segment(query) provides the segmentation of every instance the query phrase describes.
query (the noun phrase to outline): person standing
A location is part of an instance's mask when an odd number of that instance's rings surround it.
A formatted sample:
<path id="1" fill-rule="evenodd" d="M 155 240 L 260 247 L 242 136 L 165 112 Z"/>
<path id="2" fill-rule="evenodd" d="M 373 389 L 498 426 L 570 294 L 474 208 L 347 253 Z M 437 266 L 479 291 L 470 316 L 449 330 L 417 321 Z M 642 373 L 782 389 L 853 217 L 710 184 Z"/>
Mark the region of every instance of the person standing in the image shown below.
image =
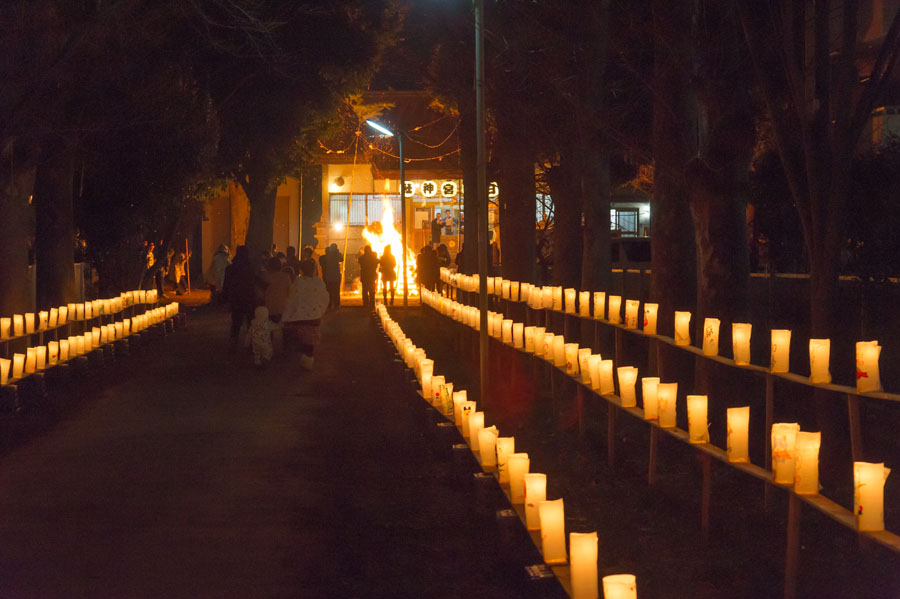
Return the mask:
<path id="1" fill-rule="evenodd" d="M 358 259 L 360 270 L 360 281 L 362 290 L 363 306 L 370 306 L 374 307 L 375 299 L 375 294 L 377 287 L 379 261 L 377 256 L 372 250 L 371 245 L 366 245 Z"/>
<path id="2" fill-rule="evenodd" d="M 330 299 L 328 309 L 336 309 L 340 307 L 341 265 L 343 261 L 343 256 L 340 252 L 336 243 L 332 243 L 326 250 L 324 255 L 319 260 L 322 271 L 322 277 L 329 294 Z"/>
<path id="3" fill-rule="evenodd" d="M 228 246 L 222 243 L 214 255 L 210 266 L 205 275 L 205 280 L 211 289 L 211 301 L 216 302 L 220 302 L 223 287 L 225 271 L 230 263 L 231 260 L 228 251 Z"/>
<path id="4" fill-rule="evenodd" d="M 239 335 L 244 323 L 249 324 L 257 304 L 256 297 L 256 277 L 250 262 L 249 250 L 246 246 L 242 245 L 237 247 L 233 262 L 226 268 L 223 285 L 223 298 L 230 304 L 232 316 L 230 339 L 232 350 L 238 346 Z"/>
<path id="5" fill-rule="evenodd" d="M 391 298 L 390 305 L 393 306 L 395 294 L 395 284 L 397 279 L 396 268 L 396 261 L 391 252 L 391 246 L 387 245 L 379 261 L 379 269 L 381 274 L 383 301 L 387 305 L 387 296 L 389 290 Z"/>
<path id="6" fill-rule="evenodd" d="M 454 220 L 452 216 L 451 211 L 449 209 L 445 211 L 444 226 L 444 235 L 453 235 L 453 230 Z"/>
<path id="7" fill-rule="evenodd" d="M 439 244 L 441 240 L 441 232 L 443 224 L 443 220 L 442 220 L 440 211 L 438 208 L 435 212 L 435 216 L 431 223 L 431 242 L 434 244 Z"/>
<path id="8" fill-rule="evenodd" d="M 299 276 L 300 268 L 300 260 L 297 255 L 297 249 L 292 246 L 288 246 L 287 250 L 286 257 L 285 265 L 291 268 L 295 276 Z"/>
<path id="9" fill-rule="evenodd" d="M 314 271 L 315 263 L 311 261 L 302 261 L 301 266 L 301 276 L 295 280 L 291 286 L 282 319 L 285 335 L 300 352 L 300 366 L 307 371 L 313 369 L 315 348 L 321 341 L 321 319 L 327 310 L 329 301 L 329 294 L 322 279 L 316 276 Z"/>

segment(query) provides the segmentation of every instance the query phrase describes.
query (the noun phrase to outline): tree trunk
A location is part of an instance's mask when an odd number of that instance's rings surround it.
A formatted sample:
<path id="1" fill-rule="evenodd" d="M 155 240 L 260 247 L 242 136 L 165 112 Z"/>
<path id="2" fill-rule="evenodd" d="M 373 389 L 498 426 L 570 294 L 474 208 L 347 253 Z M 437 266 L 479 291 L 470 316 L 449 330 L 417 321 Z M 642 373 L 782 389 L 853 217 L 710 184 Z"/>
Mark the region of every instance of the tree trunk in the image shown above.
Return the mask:
<path id="1" fill-rule="evenodd" d="M 587 151 L 582 180 L 582 209 L 584 222 L 581 273 L 581 290 L 609 290 L 611 283 L 610 234 L 610 179 L 609 156 L 597 149 Z"/>
<path id="2" fill-rule="evenodd" d="M 63 142 L 47 151 L 37 169 L 34 191 L 35 229 L 36 304 L 39 309 L 47 309 L 74 301 L 76 297 L 76 285 L 74 269 L 74 236 L 73 183 L 75 167 L 74 149 Z"/>
<path id="3" fill-rule="evenodd" d="M 526 145 L 513 136 L 505 135 L 509 131 L 505 129 L 498 132 L 497 145 L 497 158 L 500 166 L 499 185 L 501 191 L 499 201 L 500 237 L 502 272 L 504 278 L 527 282 L 533 281 L 535 264 L 535 229 L 536 225 L 534 160 Z"/>
<path id="4" fill-rule="evenodd" d="M 577 150 L 572 149 L 561 155 L 559 165 L 551 168 L 548 174 L 548 181 L 554 204 L 554 216 L 552 236 L 552 280 L 554 285 L 566 287 L 578 287 L 581 279 L 581 271 L 582 239 L 580 166 L 576 157 Z"/>
<path id="5" fill-rule="evenodd" d="M 254 182 L 251 177 L 251 182 L 241 182 L 242 186 L 248 198 L 250 206 L 250 214 L 247 235 L 245 243 L 250 253 L 251 261 L 255 264 L 262 252 L 269 249 L 273 241 L 276 198 L 276 190 L 265 184 L 265 182 L 259 183 Z"/>
<path id="6" fill-rule="evenodd" d="M 36 171 L 34 158 L 38 153 L 36 148 L 24 148 L 16 145 L 14 138 L 5 138 L 0 141 L 0 213 L 0 295 L 0 314 L 7 315 L 33 310 L 31 294 L 28 281 L 30 222 L 29 214 L 30 208 L 28 200 L 33 190 Z"/>

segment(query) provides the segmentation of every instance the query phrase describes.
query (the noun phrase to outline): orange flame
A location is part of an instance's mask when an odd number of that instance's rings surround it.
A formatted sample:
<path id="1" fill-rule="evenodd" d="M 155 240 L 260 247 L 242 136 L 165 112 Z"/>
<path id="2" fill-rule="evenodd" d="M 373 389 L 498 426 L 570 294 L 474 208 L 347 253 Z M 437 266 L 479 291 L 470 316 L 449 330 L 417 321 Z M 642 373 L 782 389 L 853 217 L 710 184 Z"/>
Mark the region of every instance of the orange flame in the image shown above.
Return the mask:
<path id="1" fill-rule="evenodd" d="M 393 213 L 390 204 L 387 200 L 383 200 L 383 215 L 382 219 L 364 228 L 362 232 L 362 236 L 376 254 L 381 257 L 386 246 L 391 246 L 391 252 L 396 258 L 398 270 L 402 267 L 402 253 L 403 249 L 401 233 L 394 226 Z M 418 296 L 418 290 L 415 284 L 416 271 L 415 266 L 416 262 L 414 253 L 406 248 L 407 278 L 409 289 L 408 296 Z M 397 296 L 403 296 L 403 280 L 402 273 L 399 273 L 396 289 Z M 383 286 L 379 277 L 378 291 L 381 292 Z"/>

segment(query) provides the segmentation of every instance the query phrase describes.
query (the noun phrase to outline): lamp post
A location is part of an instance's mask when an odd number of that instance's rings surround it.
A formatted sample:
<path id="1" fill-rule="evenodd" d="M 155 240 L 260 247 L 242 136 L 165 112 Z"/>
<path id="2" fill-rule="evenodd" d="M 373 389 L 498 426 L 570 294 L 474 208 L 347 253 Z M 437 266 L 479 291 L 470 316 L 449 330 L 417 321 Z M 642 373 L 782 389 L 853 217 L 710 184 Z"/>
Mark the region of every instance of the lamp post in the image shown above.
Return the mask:
<path id="1" fill-rule="evenodd" d="M 489 367 L 488 362 L 489 341 L 488 336 L 488 301 L 487 286 L 489 241 L 488 210 L 485 145 L 484 58 L 483 0 L 474 0 L 475 45 L 476 165 L 477 222 L 479 291 L 480 324 L 479 337 L 479 380 L 480 400 L 482 407 L 487 405 Z"/>
<path id="2" fill-rule="evenodd" d="M 399 190 L 401 202 L 401 242 L 402 246 L 401 251 L 403 291 L 403 304 L 404 308 L 408 307 L 407 257 L 407 233 L 406 212 L 405 189 L 405 176 L 403 154 L 402 136 L 399 132 L 395 135 L 398 141 L 399 155 Z M 384 126 L 372 120 L 367 120 L 366 124 L 386 137 L 394 137 L 395 133 Z"/>

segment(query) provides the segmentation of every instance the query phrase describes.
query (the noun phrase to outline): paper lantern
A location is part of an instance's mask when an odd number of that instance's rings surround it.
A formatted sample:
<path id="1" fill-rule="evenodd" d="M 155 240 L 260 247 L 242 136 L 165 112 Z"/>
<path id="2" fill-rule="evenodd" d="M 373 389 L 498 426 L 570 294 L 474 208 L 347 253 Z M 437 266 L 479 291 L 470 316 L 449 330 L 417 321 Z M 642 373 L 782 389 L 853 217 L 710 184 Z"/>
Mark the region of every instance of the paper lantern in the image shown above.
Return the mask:
<path id="1" fill-rule="evenodd" d="M 24 319 L 24 315 L 13 315 L 13 336 L 17 337 L 25 334 Z"/>
<path id="2" fill-rule="evenodd" d="M 36 370 L 39 371 L 45 369 L 47 365 L 47 346 L 38 346 L 36 349 Z"/>
<path id="3" fill-rule="evenodd" d="M 512 345 L 512 331 L 513 321 L 509 319 L 501 320 L 501 340 L 503 344 Z"/>
<path id="4" fill-rule="evenodd" d="M 535 326 L 533 332 L 533 354 L 539 356 L 543 355 L 544 340 L 545 332 L 545 327 L 539 327 Z"/>
<path id="5" fill-rule="evenodd" d="M 501 297 L 504 299 L 510 299 L 510 294 L 511 288 L 510 281 L 504 279 L 501 283 Z"/>
<path id="6" fill-rule="evenodd" d="M 124 335 L 128 337 L 131 333 L 131 319 L 125 318 L 122 323 L 123 325 Z"/>
<path id="7" fill-rule="evenodd" d="M 588 358 L 590 381 L 591 390 L 600 390 L 600 365 L 602 358 L 600 354 L 593 354 Z"/>
<path id="8" fill-rule="evenodd" d="M 625 329 L 638 329 L 638 317 L 640 304 L 640 300 L 626 300 L 625 315 Z"/>
<path id="9" fill-rule="evenodd" d="M 498 437 L 496 443 L 496 459 L 499 478 L 499 483 L 509 483 L 509 477 L 508 460 L 509 456 L 515 453 L 515 441 L 514 437 Z"/>
<path id="10" fill-rule="evenodd" d="M 586 291 L 580 291 L 579 294 L 579 305 L 578 307 L 579 311 L 579 315 L 583 317 L 590 317 L 590 292 Z"/>
<path id="11" fill-rule="evenodd" d="M 32 347 L 26 348 L 25 373 L 30 374 L 36 372 L 36 363 L 37 359 L 36 352 L 36 348 Z"/>
<path id="12" fill-rule="evenodd" d="M 732 330 L 733 359 L 736 365 L 750 365 L 750 343 L 752 328 L 752 324 L 748 323 L 732 323 Z"/>
<path id="13" fill-rule="evenodd" d="M 717 356 L 718 354 L 720 320 L 715 318 L 706 318 L 704 321 L 704 330 L 702 351 L 704 355 L 711 356 Z"/>
<path id="14" fill-rule="evenodd" d="M 689 442 L 693 444 L 702 444 L 709 443 L 708 421 L 707 417 L 708 409 L 708 397 L 705 395 L 686 395 L 686 401 L 688 416 Z"/>
<path id="15" fill-rule="evenodd" d="M 544 562 L 549 565 L 566 563 L 567 559 L 565 540 L 565 527 L 563 498 L 551 501 L 543 501 L 539 503 L 541 546 Z"/>
<path id="16" fill-rule="evenodd" d="M 645 303 L 644 310 L 643 333 L 647 335 L 657 335 L 657 323 L 658 303 Z"/>
<path id="17" fill-rule="evenodd" d="M 658 383 L 657 388 L 658 418 L 660 427 L 665 428 L 676 428 L 676 408 L 678 383 Z"/>
<path id="18" fill-rule="evenodd" d="M 565 338 L 561 335 L 557 335 L 553 337 L 552 354 L 552 361 L 555 367 L 563 367 L 566 365 Z"/>
<path id="19" fill-rule="evenodd" d="M 775 483 L 790 484 L 794 483 L 796 448 L 796 435 L 800 428 L 798 423 L 773 423 L 771 432 L 772 462 Z"/>
<path id="20" fill-rule="evenodd" d="M 549 286 L 544 286 L 541 290 L 541 308 L 546 309 L 552 308 L 553 304 L 553 288 Z"/>
<path id="21" fill-rule="evenodd" d="M 470 446 L 472 451 L 476 453 L 480 453 L 479 448 L 479 433 L 484 427 L 484 412 L 478 412 L 474 411 L 469 413 L 468 420 L 469 420 L 468 427 Z"/>
<path id="22" fill-rule="evenodd" d="M 465 401 L 460 404 L 460 409 L 462 424 L 462 429 L 461 431 L 464 438 L 469 439 L 470 433 L 470 428 L 469 430 L 470 423 L 469 414 L 473 413 L 476 409 L 476 402 L 472 401 Z"/>
<path id="23" fill-rule="evenodd" d="M 884 530 L 884 512 L 883 507 L 884 485 L 890 471 L 883 463 L 854 462 L 854 512 L 858 531 L 879 531 Z"/>
<path id="24" fill-rule="evenodd" d="M 101 337 L 101 331 L 99 327 L 92 327 L 91 331 L 92 335 L 92 347 L 96 348 L 100 346 L 102 340 Z"/>
<path id="25" fill-rule="evenodd" d="M 12 376 L 13 380 L 21 378 L 24 374 L 25 370 L 26 354 L 14 353 L 12 363 Z"/>
<path id="26" fill-rule="evenodd" d="M 498 436 L 498 431 L 495 425 L 481 429 L 478 434 L 478 441 L 480 461 L 483 467 L 493 467 L 497 465 L 496 444 Z"/>
<path id="27" fill-rule="evenodd" d="M 75 309 L 74 318 L 79 321 L 84 320 L 85 316 L 85 307 L 83 303 L 75 304 Z M 71 315 L 71 310 L 70 313 Z"/>
<path id="28" fill-rule="evenodd" d="M 72 314 L 71 309 L 66 306 L 60 306 L 58 314 L 57 326 L 61 326 L 67 323 L 68 318 Z"/>
<path id="29" fill-rule="evenodd" d="M 540 530 L 539 504 L 546 500 L 546 490 L 547 478 L 546 474 L 540 473 L 528 473 L 523 476 L 525 488 L 525 508 L 526 524 L 527 530 Z"/>
<path id="30" fill-rule="evenodd" d="M 794 491 L 799 494 L 817 494 L 819 477 L 819 451 L 821 443 L 821 432 L 808 432 L 798 431 L 796 437 L 794 479 Z"/>
<path id="31" fill-rule="evenodd" d="M 534 342 L 535 326 L 525 326 L 524 329 L 524 351 L 527 353 L 534 353 Z"/>
<path id="32" fill-rule="evenodd" d="M 445 383 L 445 377 L 442 375 L 433 375 L 431 381 L 431 398 L 426 398 L 432 405 L 436 406 L 439 405 L 440 399 L 440 392 L 441 388 Z M 456 425 L 461 426 L 461 422 L 457 422 Z"/>
<path id="33" fill-rule="evenodd" d="M 564 309 L 563 298 L 563 288 L 560 286 L 556 286 L 552 288 L 552 309 L 556 311 L 561 311 Z"/>
<path id="34" fill-rule="evenodd" d="M 83 355 L 86 351 L 86 347 L 90 349 L 90 345 L 87 342 L 90 336 L 90 332 L 80 336 L 76 336 L 75 340 L 77 348 L 77 355 Z"/>
<path id="35" fill-rule="evenodd" d="M 636 586 L 636 576 L 629 574 L 619 574 L 615 575 L 610 575 L 602 577 L 602 583 L 604 595 L 604 599 L 637 599 Z"/>
<path id="36" fill-rule="evenodd" d="M 430 359 L 426 359 L 421 362 L 420 367 L 420 382 L 421 384 L 423 397 L 428 401 L 432 396 L 432 382 L 434 362 Z"/>
<path id="37" fill-rule="evenodd" d="M 606 292 L 594 292 L 593 297 L 593 315 L 594 319 L 605 319 Z"/>
<path id="38" fill-rule="evenodd" d="M 880 380 L 879 363 L 879 359 L 881 348 L 876 341 L 863 341 L 856 343 L 856 379 L 858 392 L 866 392 L 879 391 L 882 389 Z"/>
<path id="39" fill-rule="evenodd" d="M 527 453 L 515 453 L 508 456 L 507 461 L 507 468 L 509 473 L 510 499 L 511 503 L 516 504 L 523 504 L 525 491 L 524 484 L 524 475 L 529 472 L 530 461 Z"/>
<path id="40" fill-rule="evenodd" d="M 109 341 L 109 337 L 108 330 L 106 326 L 104 326 L 99 328 L 100 336 L 100 344 L 105 344 Z"/>
<path id="41" fill-rule="evenodd" d="M 51 308 L 49 312 L 47 326 L 49 328 L 54 328 L 58 326 L 57 324 L 59 317 L 59 312 L 58 308 Z"/>
<path id="42" fill-rule="evenodd" d="M 94 316 L 93 310 L 93 306 L 91 302 L 83 302 L 84 312 L 84 320 L 91 320 Z"/>
<path id="43" fill-rule="evenodd" d="M 644 377 L 641 379 L 642 385 L 642 401 L 644 420 L 658 420 L 658 386 L 660 382 L 660 377 Z"/>
<path id="44" fill-rule="evenodd" d="M 434 406 L 440 411 L 442 415 L 450 417 L 454 415 L 454 405 L 453 398 L 455 394 L 452 382 L 445 382 L 439 389 L 439 398 Z"/>
<path id="45" fill-rule="evenodd" d="M 510 285 L 509 299 L 516 302 L 520 301 L 520 283 L 516 281 L 512 281 Z"/>
<path id="46" fill-rule="evenodd" d="M 619 394 L 622 407 L 632 407 L 636 406 L 636 401 L 635 386 L 638 374 L 638 368 L 630 366 L 617 367 L 617 372 L 619 387 Z"/>
<path id="47" fill-rule="evenodd" d="M 598 537 L 596 532 L 586 533 L 580 533 L 570 532 L 569 537 L 569 549 L 570 577 L 573 599 L 598 599 Z"/>
<path id="48" fill-rule="evenodd" d="M 0 318 L 0 339 L 8 339 L 11 337 L 11 333 L 12 319 L 7 317 L 2 317 L 4 318 Z"/>
<path id="49" fill-rule="evenodd" d="M 48 364 L 52 366 L 57 364 L 59 360 L 59 342 L 55 341 L 49 341 L 47 348 L 47 358 Z"/>
<path id="50" fill-rule="evenodd" d="M 0 386 L 6 385 L 9 381 L 9 376 L 12 363 L 10 359 L 0 358 Z"/>
<path id="51" fill-rule="evenodd" d="M 568 288 L 564 290 L 565 298 L 565 312 L 568 314 L 576 314 L 576 290 L 573 288 Z"/>
<path id="52" fill-rule="evenodd" d="M 579 348 L 578 343 L 564 343 L 564 355 L 565 359 L 566 373 L 571 376 L 575 376 L 579 374 L 578 354 Z"/>
<path id="53" fill-rule="evenodd" d="M 38 330 L 41 331 L 48 329 L 49 317 L 49 311 L 40 311 L 38 314 Z"/>
<path id="54" fill-rule="evenodd" d="M 524 324 L 516 322 L 512 326 L 512 335 L 513 345 L 515 348 L 522 349 L 524 346 L 523 331 L 524 333 Z"/>
<path id="55" fill-rule="evenodd" d="M 543 356 L 545 360 L 552 362 L 553 360 L 553 350 L 555 334 L 545 331 L 542 345 L 542 349 L 539 355 Z"/>
<path id="56" fill-rule="evenodd" d="M 69 358 L 69 354 L 70 350 L 69 343 L 68 339 L 61 339 L 59 342 L 59 362 L 66 362 Z"/>
<path id="57" fill-rule="evenodd" d="M 35 332 L 35 313 L 27 313 L 23 316 L 25 316 L 25 334 L 31 334 Z"/>
<path id="58" fill-rule="evenodd" d="M 748 444 L 749 436 L 749 423 L 750 409 L 748 405 L 743 407 L 727 408 L 726 413 L 727 426 L 726 449 L 727 457 L 729 462 L 742 463 L 749 462 Z"/>
<path id="59" fill-rule="evenodd" d="M 581 382 L 585 384 L 590 384 L 590 374 L 589 359 L 591 355 L 591 351 L 590 348 L 580 348 L 577 353 L 578 367 Z"/>
<path id="60" fill-rule="evenodd" d="M 685 346 L 690 345 L 690 328 L 691 312 L 685 311 L 675 311 L 675 321 L 674 336 L 675 344 L 679 346 Z"/>
<path id="61" fill-rule="evenodd" d="M 809 346 L 810 374 L 809 382 L 816 384 L 826 384 L 831 383 L 832 379 L 829 368 L 830 356 L 830 339 L 809 339 Z"/>
<path id="62" fill-rule="evenodd" d="M 602 395 L 615 394 L 615 388 L 613 374 L 613 360 L 601 360 L 598 365 L 599 383 L 599 393 Z"/>
<path id="63" fill-rule="evenodd" d="M 621 296 L 611 295 L 607 298 L 609 303 L 608 310 L 608 321 L 611 323 L 621 323 Z"/>
<path id="64" fill-rule="evenodd" d="M 772 373 L 785 373 L 789 372 L 790 345 L 791 334 L 791 330 L 787 329 L 773 329 L 771 332 L 771 353 L 770 368 Z"/>

